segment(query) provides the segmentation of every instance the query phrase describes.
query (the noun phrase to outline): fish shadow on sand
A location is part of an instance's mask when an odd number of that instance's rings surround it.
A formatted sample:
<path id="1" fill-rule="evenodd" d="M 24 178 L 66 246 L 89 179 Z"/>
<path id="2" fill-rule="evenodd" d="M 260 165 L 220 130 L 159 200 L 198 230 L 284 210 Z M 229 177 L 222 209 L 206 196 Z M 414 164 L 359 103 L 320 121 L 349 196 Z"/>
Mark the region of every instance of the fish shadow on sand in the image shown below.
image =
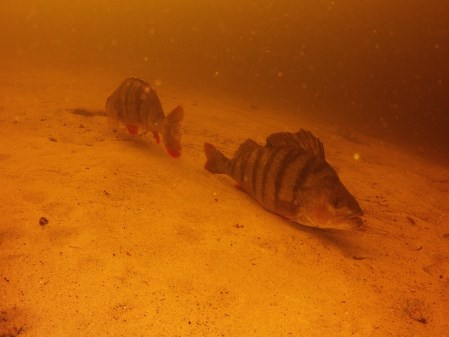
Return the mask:
<path id="1" fill-rule="evenodd" d="M 369 259 L 371 254 L 367 249 L 362 247 L 358 242 L 363 231 L 363 227 L 358 230 L 342 230 L 328 229 L 314 228 L 302 225 L 287 220 L 288 225 L 299 231 L 308 233 L 312 235 L 320 241 L 326 246 L 330 245 L 339 249 L 345 257 L 357 260 Z"/>
<path id="2" fill-rule="evenodd" d="M 78 108 L 74 108 L 72 109 L 68 109 L 69 112 L 75 115 L 77 115 L 85 117 L 104 116 L 107 116 L 107 114 L 105 110 L 92 109 Z"/>
<path id="3" fill-rule="evenodd" d="M 298 231 L 304 232 L 312 235 L 324 244 L 324 246 L 333 246 L 339 249 L 345 257 L 357 260 L 370 259 L 373 253 L 369 252 L 367 248 L 369 245 L 362 236 L 366 229 L 366 224 L 364 223 L 358 228 L 349 230 L 329 229 L 325 229 L 303 225 L 289 220 L 269 210 L 266 210 L 281 221 Z M 238 184 L 234 187 L 243 194 L 247 196 L 249 201 L 259 208 L 260 204 L 246 194 Z"/>
<path id="4" fill-rule="evenodd" d="M 150 155 L 154 157 L 160 158 L 171 159 L 165 152 L 163 144 L 158 144 L 154 142 L 148 133 L 144 133 L 137 135 L 130 135 L 124 130 L 119 128 L 114 130 L 114 134 L 116 135 L 116 140 L 126 142 L 129 147 L 144 152 L 145 155 Z"/>
<path id="5" fill-rule="evenodd" d="M 133 135 L 129 134 L 124 127 L 122 127 L 115 122 L 110 122 L 109 126 L 112 131 L 111 132 L 115 137 L 115 141 L 128 142 L 132 148 L 144 151 L 146 154 L 150 154 L 158 158 L 165 158 L 164 150 L 158 149 L 158 146 L 161 145 L 161 149 L 163 149 L 163 144 L 157 144 L 157 143 L 153 141 L 150 131 L 146 131 L 137 135 Z M 108 117 L 108 113 L 104 110 L 100 110 L 80 108 L 75 108 L 73 109 L 68 109 L 69 113 L 76 115 L 89 118 L 99 116 Z"/>
<path id="6" fill-rule="evenodd" d="M 369 246 L 361 236 L 366 231 L 366 224 L 364 223 L 359 228 L 347 230 L 331 229 L 324 229 L 315 227 L 311 227 L 294 222 L 287 219 L 270 210 L 264 210 L 271 214 L 289 226 L 298 231 L 310 234 L 312 235 L 322 242 L 324 246 L 333 246 L 339 249 L 345 257 L 357 260 L 369 259 L 374 254 L 365 248 Z M 237 183 L 234 187 L 244 195 L 248 197 L 248 199 L 255 207 L 260 208 L 260 204 L 256 201 L 248 196 Z M 361 243 L 363 240 L 363 246 Z"/>

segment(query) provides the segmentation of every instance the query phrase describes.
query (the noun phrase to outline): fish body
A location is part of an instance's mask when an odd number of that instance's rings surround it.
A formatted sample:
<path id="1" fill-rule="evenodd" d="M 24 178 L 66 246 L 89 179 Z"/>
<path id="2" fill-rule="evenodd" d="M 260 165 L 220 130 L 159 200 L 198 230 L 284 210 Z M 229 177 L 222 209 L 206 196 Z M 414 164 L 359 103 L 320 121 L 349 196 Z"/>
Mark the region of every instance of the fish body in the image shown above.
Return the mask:
<path id="1" fill-rule="evenodd" d="M 345 229 L 353 228 L 360 224 L 362 212 L 356 200 L 342 184 L 335 170 L 325 161 L 323 144 L 308 131 L 301 130 L 297 133 L 277 133 L 268 137 L 266 146 L 262 146 L 250 139 L 246 140 L 235 153 L 232 159 L 228 159 L 211 144 L 205 143 L 205 151 L 207 158 L 205 169 L 213 173 L 226 174 L 236 180 L 241 188 L 259 202 L 264 207 L 286 218 L 303 225 L 322 228 Z"/>
<path id="2" fill-rule="evenodd" d="M 163 111 L 161 103 L 155 90 L 146 82 L 137 78 L 127 78 L 108 98 L 106 104 L 106 110 L 109 116 L 115 120 L 124 124 L 127 128 L 130 134 L 137 135 L 140 128 L 147 132 L 151 132 L 158 143 L 160 134 L 167 150 L 171 156 L 176 158 L 180 156 L 181 152 L 181 143 L 180 122 L 182 121 L 184 112 L 181 106 L 178 106 L 166 116 Z"/>

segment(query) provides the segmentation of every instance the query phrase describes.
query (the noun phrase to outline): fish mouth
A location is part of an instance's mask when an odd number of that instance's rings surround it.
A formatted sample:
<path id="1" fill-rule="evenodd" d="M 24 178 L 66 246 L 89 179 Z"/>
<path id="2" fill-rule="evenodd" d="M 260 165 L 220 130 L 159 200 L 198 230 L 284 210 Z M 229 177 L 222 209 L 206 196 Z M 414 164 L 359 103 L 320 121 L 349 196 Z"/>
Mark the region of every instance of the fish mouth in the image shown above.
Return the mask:
<path id="1" fill-rule="evenodd" d="M 337 220 L 337 222 L 347 224 L 348 227 L 355 228 L 359 227 L 364 224 L 363 223 L 361 216 L 363 216 L 363 211 L 357 211 L 359 212 L 355 212 L 347 216 L 342 217 L 342 218 Z"/>
<path id="2" fill-rule="evenodd" d="M 361 216 L 364 216 L 363 211 L 359 210 L 361 211 L 354 212 L 344 217 L 344 220 L 359 219 L 361 219 Z"/>
<path id="3" fill-rule="evenodd" d="M 308 216 L 304 216 L 307 223 L 307 226 L 324 229 L 348 230 L 359 228 L 363 225 L 363 221 L 361 218 L 364 212 L 356 212 L 349 215 L 341 216 L 329 219 L 326 223 L 317 223 Z"/>
<path id="4" fill-rule="evenodd" d="M 349 224 L 353 226 L 354 227 L 359 227 L 363 225 L 363 221 L 361 217 L 359 216 L 353 216 L 345 219 L 344 222 Z"/>

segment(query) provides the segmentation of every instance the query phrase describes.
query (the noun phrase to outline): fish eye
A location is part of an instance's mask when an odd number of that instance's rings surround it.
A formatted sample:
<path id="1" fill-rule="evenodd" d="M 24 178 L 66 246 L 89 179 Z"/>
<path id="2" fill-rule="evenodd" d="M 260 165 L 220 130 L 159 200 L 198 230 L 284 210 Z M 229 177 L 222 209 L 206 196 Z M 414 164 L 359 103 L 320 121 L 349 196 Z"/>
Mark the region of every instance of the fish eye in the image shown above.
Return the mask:
<path id="1" fill-rule="evenodd" d="M 332 199 L 331 203 L 334 208 L 338 208 L 337 209 L 342 207 L 343 206 L 342 199 L 339 197 L 335 197 L 337 198 Z"/>

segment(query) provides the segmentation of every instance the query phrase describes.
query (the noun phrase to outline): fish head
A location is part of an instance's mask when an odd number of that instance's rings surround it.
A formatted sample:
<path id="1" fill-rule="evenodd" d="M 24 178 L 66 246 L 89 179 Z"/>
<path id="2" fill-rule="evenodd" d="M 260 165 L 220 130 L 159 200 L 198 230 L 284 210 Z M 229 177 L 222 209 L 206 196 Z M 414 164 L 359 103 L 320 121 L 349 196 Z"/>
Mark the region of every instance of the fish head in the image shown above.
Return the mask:
<path id="1" fill-rule="evenodd" d="M 316 227 L 326 229 L 337 229 L 344 230 L 353 229 L 359 227 L 362 223 L 361 217 L 363 212 L 354 196 L 347 190 L 337 177 L 323 184 L 318 184 L 309 187 L 303 191 L 300 206 L 297 218 L 298 222 L 312 227 Z"/>

